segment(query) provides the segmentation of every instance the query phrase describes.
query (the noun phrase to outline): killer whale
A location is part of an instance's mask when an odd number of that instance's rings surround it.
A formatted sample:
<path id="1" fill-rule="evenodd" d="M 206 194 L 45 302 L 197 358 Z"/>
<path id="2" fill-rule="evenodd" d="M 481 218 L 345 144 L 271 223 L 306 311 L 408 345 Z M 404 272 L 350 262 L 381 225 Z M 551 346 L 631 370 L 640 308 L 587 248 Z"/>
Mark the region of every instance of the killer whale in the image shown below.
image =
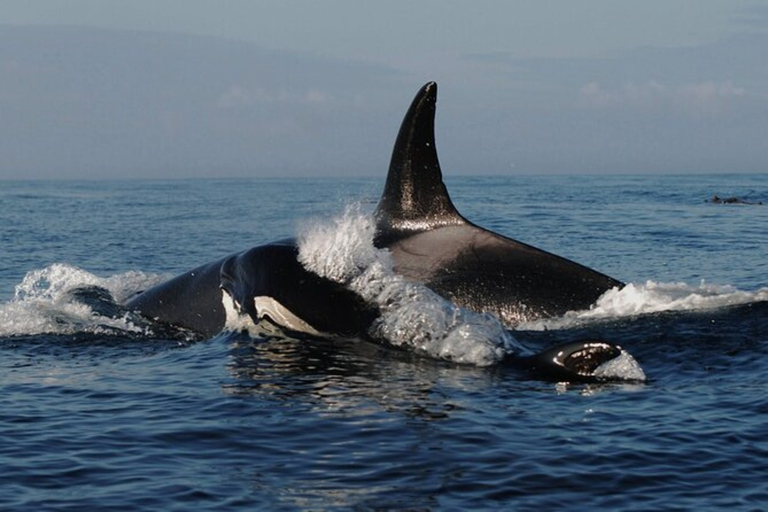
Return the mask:
<path id="1" fill-rule="evenodd" d="M 196 268 L 151 288 L 130 299 L 125 306 L 130 309 L 159 322 L 179 327 L 209 338 L 221 332 L 233 314 L 247 315 L 256 324 L 266 317 L 285 328 L 314 335 L 336 335 L 351 337 L 362 335 L 375 316 L 375 309 L 342 285 L 305 269 L 298 261 L 298 248 L 293 238 L 255 247 Z"/>
<path id="2" fill-rule="evenodd" d="M 482 228 L 465 219 L 455 208 L 443 181 L 435 144 L 434 127 L 438 84 L 430 82 L 419 91 L 403 121 L 394 149 L 385 188 L 376 211 L 378 226 L 376 246 L 388 248 L 392 254 L 397 272 L 411 279 L 425 283 L 428 287 L 462 307 L 494 314 L 510 327 L 539 318 L 559 317 L 569 311 L 588 309 L 605 291 L 625 286 L 622 282 L 566 259 Z"/>
<path id="3" fill-rule="evenodd" d="M 581 265 L 479 227 L 465 219 L 452 204 L 443 180 L 434 141 L 437 83 L 429 82 L 418 92 L 404 118 L 395 143 L 384 190 L 374 214 L 376 220 L 375 247 L 390 250 L 397 274 L 421 283 L 466 309 L 494 314 L 509 327 L 531 319 L 559 316 L 572 309 L 587 309 L 604 292 L 623 283 Z M 348 287 L 307 270 L 299 261 L 297 240 L 287 239 L 246 250 L 196 268 L 141 293 L 127 301 L 126 307 L 148 318 L 212 338 L 242 315 L 256 323 L 266 319 L 286 329 L 321 336 L 364 337 L 379 311 Z M 618 347 L 606 342 L 574 343 L 517 361 L 557 378 L 569 375 L 574 380 L 590 380 L 590 371 L 621 353 Z"/>

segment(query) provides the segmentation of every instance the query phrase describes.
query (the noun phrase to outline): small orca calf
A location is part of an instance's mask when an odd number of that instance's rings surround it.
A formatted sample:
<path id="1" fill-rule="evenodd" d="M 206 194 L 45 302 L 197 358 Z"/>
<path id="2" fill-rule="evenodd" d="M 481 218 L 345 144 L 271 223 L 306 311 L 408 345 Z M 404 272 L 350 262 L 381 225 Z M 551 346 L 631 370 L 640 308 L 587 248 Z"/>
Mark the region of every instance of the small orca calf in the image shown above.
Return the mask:
<path id="1" fill-rule="evenodd" d="M 563 258 L 481 228 L 465 219 L 454 207 L 443 181 L 434 140 L 437 83 L 429 82 L 418 92 L 405 116 L 395 144 L 384 190 L 375 213 L 376 225 L 375 246 L 390 251 L 396 273 L 424 285 L 463 308 L 495 314 L 508 328 L 538 318 L 558 317 L 571 310 L 588 309 L 605 291 L 624 285 L 620 281 Z M 379 314 L 379 308 L 342 284 L 315 274 L 300 263 L 297 241 L 290 239 L 252 248 L 199 267 L 149 289 L 130 299 L 125 306 L 144 316 L 210 337 L 219 333 L 236 315 L 247 315 L 255 324 L 266 318 L 287 329 L 314 335 L 364 337 Z M 590 380 L 596 367 L 620 355 L 620 348 L 602 341 L 564 344 L 535 356 L 518 359 L 542 376 L 569 380 Z"/>

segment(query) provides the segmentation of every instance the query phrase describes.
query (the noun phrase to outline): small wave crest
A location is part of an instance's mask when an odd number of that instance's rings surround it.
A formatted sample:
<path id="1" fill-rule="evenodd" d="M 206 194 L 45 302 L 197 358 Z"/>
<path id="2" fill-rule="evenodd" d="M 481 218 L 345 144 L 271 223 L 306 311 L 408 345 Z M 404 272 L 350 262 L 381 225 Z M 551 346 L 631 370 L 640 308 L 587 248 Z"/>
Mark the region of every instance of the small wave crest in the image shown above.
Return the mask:
<path id="1" fill-rule="evenodd" d="M 526 330 L 562 329 L 580 325 L 591 320 L 616 319 L 654 313 L 680 311 L 701 311 L 768 300 L 768 287 L 752 292 L 739 290 L 732 286 L 701 283 L 697 286 L 680 283 L 658 283 L 650 280 L 643 284 L 631 283 L 620 289 L 616 288 L 608 291 L 601 296 L 593 307 L 588 310 L 570 312 L 560 318 L 539 320 L 522 324 L 517 328 Z"/>
<path id="2" fill-rule="evenodd" d="M 352 205 L 340 216 L 328 221 L 315 221 L 299 231 L 299 260 L 305 267 L 321 276 L 343 284 L 379 307 L 381 314 L 368 331 L 371 336 L 399 347 L 406 347 L 441 359 L 484 366 L 498 363 L 505 357 L 523 349 L 495 317 L 470 311 L 460 308 L 419 283 L 409 281 L 394 272 L 390 253 L 373 245 L 375 222 L 371 215 L 362 214 L 359 205 Z"/>
<path id="3" fill-rule="evenodd" d="M 84 332 L 96 334 L 112 334 L 121 332 L 147 335 L 151 333 L 145 322 L 136 316 L 120 308 L 117 304 L 139 291 L 147 288 L 161 281 L 160 276 L 133 271 L 102 278 L 71 265 L 57 262 L 45 268 L 28 272 L 20 284 L 16 285 L 13 299 L 0 305 L 0 336 L 10 336 L 48 334 L 62 334 L 66 335 Z M 86 297 L 88 289 L 92 292 L 104 289 L 105 294 L 93 293 Z"/>

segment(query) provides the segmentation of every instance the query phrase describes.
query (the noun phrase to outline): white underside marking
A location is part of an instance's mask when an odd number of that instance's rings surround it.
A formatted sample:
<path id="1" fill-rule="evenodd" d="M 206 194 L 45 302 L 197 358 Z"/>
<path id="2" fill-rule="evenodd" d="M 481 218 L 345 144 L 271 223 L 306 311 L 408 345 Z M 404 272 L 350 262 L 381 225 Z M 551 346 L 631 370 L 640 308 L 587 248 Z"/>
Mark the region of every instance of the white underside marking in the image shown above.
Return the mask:
<path id="1" fill-rule="evenodd" d="M 259 296 L 254 298 L 254 303 L 259 319 L 266 317 L 281 326 L 293 331 L 305 333 L 317 336 L 324 336 L 324 334 L 317 330 L 305 321 L 297 316 L 274 298 L 266 296 Z"/>
<path id="2" fill-rule="evenodd" d="M 324 334 L 314 328 L 272 297 L 264 296 L 254 297 L 254 304 L 259 320 L 266 317 L 279 326 L 296 332 L 300 332 L 318 336 L 324 336 Z M 246 314 L 242 314 L 242 306 L 224 290 L 222 290 L 222 302 L 226 317 L 224 330 L 235 332 L 247 332 L 253 336 L 257 336 L 264 331 L 258 328 L 257 324 Z"/>
<path id="3" fill-rule="evenodd" d="M 234 332 L 239 332 L 246 331 L 255 337 L 258 331 L 255 324 L 248 315 L 240 314 L 241 306 L 224 290 L 222 290 L 222 302 L 226 316 L 224 330 Z"/>

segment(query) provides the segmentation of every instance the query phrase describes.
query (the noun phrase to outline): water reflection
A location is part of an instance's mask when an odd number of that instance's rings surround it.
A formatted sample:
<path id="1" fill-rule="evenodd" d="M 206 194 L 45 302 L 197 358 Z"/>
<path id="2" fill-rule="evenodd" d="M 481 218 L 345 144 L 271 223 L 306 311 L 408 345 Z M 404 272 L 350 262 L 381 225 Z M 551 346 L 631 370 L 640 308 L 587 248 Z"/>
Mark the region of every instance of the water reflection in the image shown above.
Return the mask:
<path id="1" fill-rule="evenodd" d="M 273 400 L 300 401 L 311 405 L 312 409 L 321 414 L 370 415 L 382 412 L 394 412 L 430 420 L 438 420 L 465 406 L 462 391 L 472 393 L 484 390 L 493 385 L 497 378 L 496 372 L 468 365 L 455 365 L 418 356 L 408 352 L 383 347 L 372 343 L 356 340 L 329 340 L 288 336 L 272 330 L 255 339 L 242 335 L 227 335 L 231 347 L 227 367 L 233 379 L 224 386 L 228 393 L 239 395 L 256 395 Z"/>

